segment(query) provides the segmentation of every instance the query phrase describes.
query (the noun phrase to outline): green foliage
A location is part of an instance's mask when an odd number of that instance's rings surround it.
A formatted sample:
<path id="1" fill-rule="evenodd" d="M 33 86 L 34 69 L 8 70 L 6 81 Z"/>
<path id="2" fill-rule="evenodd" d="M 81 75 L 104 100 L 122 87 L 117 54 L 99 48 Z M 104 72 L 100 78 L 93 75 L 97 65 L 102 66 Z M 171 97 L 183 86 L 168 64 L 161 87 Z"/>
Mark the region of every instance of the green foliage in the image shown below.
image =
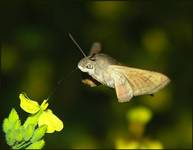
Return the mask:
<path id="1" fill-rule="evenodd" d="M 27 128 L 23 127 L 23 136 L 25 141 L 28 141 L 32 136 L 35 129 L 35 124 L 30 124 L 26 127 Z"/>
<path id="2" fill-rule="evenodd" d="M 46 109 L 48 106 L 47 100 L 44 100 L 42 104 L 40 105 L 35 101 L 32 100 L 28 98 L 26 94 L 22 93 L 19 95 L 20 101 L 20 106 L 22 109 L 30 114 L 25 121 L 23 125 L 21 125 L 21 122 L 18 113 L 13 107 L 7 119 L 6 117 L 3 121 L 3 131 L 5 134 L 6 141 L 9 146 L 14 149 L 21 149 L 25 148 L 30 149 L 40 149 L 45 145 L 45 141 L 43 139 L 45 133 L 53 133 L 55 130 L 60 131 L 63 129 L 63 123 L 60 119 L 55 116 L 49 108 L 46 113 Z M 52 132 L 48 132 L 48 128 L 50 125 L 52 128 Z M 47 120 L 48 118 L 51 123 L 48 123 L 44 121 L 45 120 Z M 40 115 L 44 115 L 44 117 L 40 117 L 42 116 Z M 38 123 L 41 122 L 41 125 Z M 54 119 L 53 118 L 54 115 Z"/>
<path id="3" fill-rule="evenodd" d="M 9 122 L 8 118 L 5 118 L 3 122 L 3 130 L 5 133 L 10 129 L 10 125 L 11 125 Z"/>
<path id="4" fill-rule="evenodd" d="M 8 118 L 5 118 L 3 122 L 3 130 L 5 134 L 7 144 L 13 148 L 14 149 L 28 148 L 29 149 L 38 149 L 42 148 L 45 144 L 45 141 L 42 139 L 46 132 L 47 126 L 45 125 L 43 125 L 39 127 L 37 127 L 37 116 L 40 114 L 38 114 L 31 116 L 28 117 L 23 125 L 21 125 L 21 122 L 17 113 L 15 109 L 13 108 L 9 114 Z"/>
<path id="5" fill-rule="evenodd" d="M 35 130 L 33 135 L 30 141 L 33 143 L 36 142 L 42 138 L 45 134 L 47 129 L 47 125 L 43 125 L 41 126 Z"/>
<path id="6" fill-rule="evenodd" d="M 20 123 L 19 117 L 15 109 L 13 108 L 10 113 L 8 117 L 9 118 L 7 118 L 3 121 L 4 127 L 3 125 L 3 130 L 4 132 L 8 132 L 10 129 L 14 128 L 16 131 L 21 125 L 21 121 Z"/>
<path id="7" fill-rule="evenodd" d="M 11 130 L 9 130 L 6 134 L 6 139 L 7 143 L 9 146 L 13 146 L 14 145 L 16 141 L 15 136 L 15 132 Z"/>
<path id="8" fill-rule="evenodd" d="M 40 149 L 45 145 L 45 141 L 44 140 L 41 140 L 37 141 L 27 147 L 26 149 Z"/>

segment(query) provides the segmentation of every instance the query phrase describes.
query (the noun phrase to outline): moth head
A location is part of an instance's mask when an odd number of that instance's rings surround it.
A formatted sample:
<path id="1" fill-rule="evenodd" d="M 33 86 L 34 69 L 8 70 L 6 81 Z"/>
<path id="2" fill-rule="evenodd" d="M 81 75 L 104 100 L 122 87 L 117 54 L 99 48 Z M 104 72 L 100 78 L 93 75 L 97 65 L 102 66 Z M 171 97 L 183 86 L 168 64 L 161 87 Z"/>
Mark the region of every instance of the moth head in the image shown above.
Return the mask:
<path id="1" fill-rule="evenodd" d="M 86 57 L 82 59 L 81 59 L 78 64 L 78 67 L 82 72 L 86 72 L 90 74 L 91 76 L 94 72 L 96 63 L 94 58 L 93 60 L 91 57 Z"/>
<path id="2" fill-rule="evenodd" d="M 90 74 L 88 75 L 90 75 L 94 74 L 96 63 L 96 57 L 95 57 L 97 54 L 98 53 L 101 51 L 101 46 L 99 42 L 92 43 L 94 44 L 91 47 L 90 53 L 89 56 L 86 56 L 86 55 L 79 45 L 75 40 L 71 34 L 69 32 L 69 36 L 71 39 L 79 49 L 82 54 L 83 54 L 84 58 L 80 60 L 78 64 L 78 68 L 83 72 L 86 72 Z"/>

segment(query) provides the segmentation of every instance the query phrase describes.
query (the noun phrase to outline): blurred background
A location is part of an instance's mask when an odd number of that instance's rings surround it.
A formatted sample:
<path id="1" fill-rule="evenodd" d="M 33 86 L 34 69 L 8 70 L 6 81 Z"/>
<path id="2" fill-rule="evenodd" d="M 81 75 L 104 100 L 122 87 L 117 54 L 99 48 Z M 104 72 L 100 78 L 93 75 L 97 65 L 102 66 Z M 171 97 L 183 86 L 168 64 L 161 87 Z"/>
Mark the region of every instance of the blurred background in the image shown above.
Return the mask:
<path id="1" fill-rule="evenodd" d="M 160 148 L 192 148 L 192 84 L 193 71 L 192 60 L 192 1 L 164 1 L 160 2 L 144 1 L 137 1 L 121 2 L 111 1 L 105 2 L 101 1 L 83 2 L 68 2 L 60 0 L 53 1 L 49 0 L 30 0 L 28 1 L 22 0 L 12 1 L 1 2 L 1 9 L 3 17 L 0 27 L 2 40 L 1 45 L 1 103 L 0 107 L 1 113 L 1 125 L 3 118 L 7 117 L 12 107 L 14 106 L 23 120 L 27 115 L 19 106 L 19 100 L 18 96 L 20 92 L 25 91 L 31 99 L 41 102 L 50 95 L 56 86 L 58 81 L 65 77 L 63 82 L 49 101 L 49 106 L 54 112 L 64 123 L 64 129 L 60 132 L 52 134 L 47 134 L 45 139 L 46 143 L 45 148 L 130 148 L 141 141 L 148 141 Z M 93 41 L 100 41 L 103 46 L 103 52 L 108 54 L 123 63 L 129 66 L 162 72 L 170 77 L 171 83 L 165 88 L 152 97 L 147 95 L 143 96 L 135 97 L 128 103 L 118 103 L 116 96 L 115 91 L 107 87 L 103 86 L 92 88 L 86 86 L 81 83 L 82 76 L 80 71 L 78 70 L 71 74 L 69 73 L 76 67 L 78 62 L 82 57 L 79 51 L 67 35 L 69 31 L 87 54 Z M 145 125 L 139 127 L 131 121 L 135 118 L 147 118 Z M 1 130 L 1 148 L 8 148 L 4 136 Z M 136 109 L 133 118 L 131 110 Z"/>

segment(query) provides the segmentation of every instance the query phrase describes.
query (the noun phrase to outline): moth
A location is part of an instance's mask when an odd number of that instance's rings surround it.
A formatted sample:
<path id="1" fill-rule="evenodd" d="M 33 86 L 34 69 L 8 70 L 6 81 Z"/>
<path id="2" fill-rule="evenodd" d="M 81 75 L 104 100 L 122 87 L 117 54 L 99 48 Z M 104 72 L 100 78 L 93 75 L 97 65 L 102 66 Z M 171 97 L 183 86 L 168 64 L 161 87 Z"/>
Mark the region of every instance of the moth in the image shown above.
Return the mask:
<path id="1" fill-rule="evenodd" d="M 91 87 L 95 87 L 99 81 L 99 83 L 115 89 L 118 100 L 118 102 L 126 102 L 131 101 L 132 97 L 142 95 L 148 94 L 151 95 L 163 88 L 170 82 L 170 79 L 165 75 L 161 73 L 131 67 L 125 66 L 120 63 L 115 59 L 108 55 L 103 53 L 99 53 L 101 52 L 101 44 L 98 42 L 93 43 L 91 47 L 90 52 L 88 56 L 85 55 L 83 51 L 78 44 L 74 39 L 70 33 L 69 35 L 70 37 L 84 55 L 84 58 L 81 59 L 78 64 L 78 67 L 81 71 L 89 74 L 91 78 L 86 79 L 82 80 L 83 83 L 88 85 Z"/>

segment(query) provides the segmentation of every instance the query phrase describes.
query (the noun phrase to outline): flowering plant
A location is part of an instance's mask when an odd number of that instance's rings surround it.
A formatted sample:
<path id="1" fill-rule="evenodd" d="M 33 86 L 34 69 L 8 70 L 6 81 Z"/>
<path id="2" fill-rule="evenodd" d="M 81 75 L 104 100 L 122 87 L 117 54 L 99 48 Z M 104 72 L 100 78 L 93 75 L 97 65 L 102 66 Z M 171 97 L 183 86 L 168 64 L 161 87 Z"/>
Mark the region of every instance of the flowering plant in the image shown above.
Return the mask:
<path id="1" fill-rule="evenodd" d="M 19 149 L 23 148 L 32 149 L 38 149 L 42 148 L 45 144 L 43 137 L 46 133 L 52 133 L 56 131 L 61 131 L 63 128 L 63 122 L 53 113 L 51 109 L 48 109 L 48 104 L 47 100 L 44 100 L 40 106 L 36 101 L 34 101 L 27 97 L 27 94 L 23 93 L 22 92 L 19 96 L 20 100 L 20 107 L 26 112 L 30 114 L 22 126 L 21 121 L 17 112 L 13 107 L 11 111 L 9 114 L 8 118 L 5 118 L 3 122 L 3 130 L 5 134 L 7 144 L 13 148 L 14 149 Z"/>

